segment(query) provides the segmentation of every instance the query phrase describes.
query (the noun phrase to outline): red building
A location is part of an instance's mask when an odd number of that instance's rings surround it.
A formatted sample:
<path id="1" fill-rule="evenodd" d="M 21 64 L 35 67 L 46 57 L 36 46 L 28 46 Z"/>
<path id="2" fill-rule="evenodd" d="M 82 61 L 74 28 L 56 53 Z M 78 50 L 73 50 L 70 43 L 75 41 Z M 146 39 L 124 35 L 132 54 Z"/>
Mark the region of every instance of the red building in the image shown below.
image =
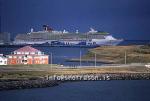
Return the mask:
<path id="1" fill-rule="evenodd" d="M 21 64 L 48 64 L 49 58 L 49 56 L 44 54 L 44 53 L 37 49 L 33 48 L 29 46 L 24 46 L 26 47 L 23 47 L 19 49 L 14 51 L 12 54 L 8 55 L 7 54 L 8 60 L 8 64 L 12 65 Z"/>

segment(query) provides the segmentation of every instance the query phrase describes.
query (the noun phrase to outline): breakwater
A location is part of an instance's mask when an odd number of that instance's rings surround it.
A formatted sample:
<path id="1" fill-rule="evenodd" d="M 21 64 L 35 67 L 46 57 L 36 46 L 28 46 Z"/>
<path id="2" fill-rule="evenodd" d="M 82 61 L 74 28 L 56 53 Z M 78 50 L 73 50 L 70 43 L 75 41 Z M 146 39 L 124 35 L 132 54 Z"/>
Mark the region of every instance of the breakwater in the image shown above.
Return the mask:
<path id="1" fill-rule="evenodd" d="M 27 80 L 0 80 L 0 90 L 5 90 L 22 89 L 39 88 L 47 87 L 51 87 L 56 86 L 63 82 L 74 81 L 88 81 L 93 80 L 91 81 L 102 80 L 150 80 L 150 73 L 104 73 L 100 74 L 87 74 L 81 75 L 83 74 L 75 75 L 59 75 L 55 76 L 55 80 L 52 80 L 52 76 L 47 76 L 47 77 L 43 79 Z M 61 78 L 63 77 L 67 77 L 65 76 L 70 77 L 70 79 Z M 96 79 L 95 79 L 90 76 L 96 77 Z M 74 76 L 79 77 L 75 79 L 74 77 L 76 77 Z M 82 77 L 86 77 L 86 79 L 84 78 Z M 72 80 L 71 77 L 72 77 L 73 77 Z M 58 78 L 59 76 L 59 80 Z"/>
<path id="2" fill-rule="evenodd" d="M 57 86 L 59 83 L 59 81 L 55 81 L 43 79 L 39 79 L 37 80 L 14 80 L 16 81 L 9 80 L 1 81 L 0 84 L 0 90 L 8 90 L 19 89 L 23 89 L 38 88 L 50 87 Z"/>
<path id="3" fill-rule="evenodd" d="M 109 76 L 110 80 L 150 80 L 150 73 L 109 73 L 111 74 L 106 74 Z"/>

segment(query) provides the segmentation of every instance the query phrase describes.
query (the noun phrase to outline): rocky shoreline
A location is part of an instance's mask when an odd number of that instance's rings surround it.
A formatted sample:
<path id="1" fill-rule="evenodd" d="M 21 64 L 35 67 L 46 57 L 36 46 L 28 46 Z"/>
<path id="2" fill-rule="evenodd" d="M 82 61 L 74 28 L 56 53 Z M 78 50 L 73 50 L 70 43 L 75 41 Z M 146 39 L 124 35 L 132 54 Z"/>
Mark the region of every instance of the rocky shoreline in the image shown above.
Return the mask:
<path id="1" fill-rule="evenodd" d="M 16 81 L 18 80 L 14 81 L 9 80 L 11 81 L 4 81 L 0 82 L 0 91 L 4 90 L 8 90 L 21 89 L 25 89 L 38 88 L 51 87 L 59 85 L 60 82 L 59 81 L 55 81 L 49 80 L 42 79 L 38 80 L 20 80 Z"/>
<path id="2" fill-rule="evenodd" d="M 88 80 L 83 79 L 69 80 L 51 80 L 48 78 L 44 78 L 44 79 L 28 80 L 0 80 L 0 91 L 5 90 L 23 89 L 39 88 L 50 87 L 57 86 L 63 82 L 74 81 L 91 81 L 87 79 Z M 89 75 L 98 76 L 99 79 L 97 80 L 150 80 L 150 73 L 103 73 L 101 74 L 83 74 L 85 75 Z M 84 76 L 81 74 L 79 75 L 75 75 L 78 76 Z M 95 80 L 90 79 L 93 81 Z"/>

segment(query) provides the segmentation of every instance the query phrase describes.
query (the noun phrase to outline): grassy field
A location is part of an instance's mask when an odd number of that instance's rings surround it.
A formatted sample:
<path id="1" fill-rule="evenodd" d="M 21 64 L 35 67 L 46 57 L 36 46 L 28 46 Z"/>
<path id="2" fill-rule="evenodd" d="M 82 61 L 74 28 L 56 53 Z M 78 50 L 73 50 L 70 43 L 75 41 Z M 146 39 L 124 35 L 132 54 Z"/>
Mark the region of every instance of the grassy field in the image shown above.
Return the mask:
<path id="1" fill-rule="evenodd" d="M 59 66 L 55 64 L 52 65 L 50 64 L 46 65 L 8 65 L 0 66 L 0 79 L 10 79 L 8 78 L 13 79 L 30 79 L 34 78 L 45 77 L 47 75 L 53 75 L 52 68 L 54 69 L 55 68 Z"/>
<path id="2" fill-rule="evenodd" d="M 89 50 L 88 54 L 87 54 L 81 58 L 83 59 L 81 60 L 86 60 L 88 61 L 93 60 L 94 62 L 95 55 L 96 53 L 97 61 L 114 63 L 125 63 L 125 53 L 126 55 L 126 62 L 129 63 L 149 63 L 150 61 L 150 46 L 145 46 L 135 45 L 133 46 L 105 46 L 96 48 Z"/>
<path id="3" fill-rule="evenodd" d="M 7 67 L 8 66 L 2 67 L 4 66 L 0 66 L 0 79 L 33 79 L 46 77 L 48 75 L 57 75 L 72 74 L 70 75 L 75 74 L 92 74 L 109 73 L 150 73 L 150 69 L 145 67 L 146 66 L 135 66 L 129 67 L 131 66 L 127 67 L 129 66 L 123 67 L 108 67 L 110 66 L 106 67 L 98 67 L 94 68 L 96 67 L 91 68 L 93 67 L 79 68 L 59 68 L 61 67 L 54 65 L 51 69 L 51 66 L 49 65 L 27 65 L 29 66 L 22 65 L 18 66 L 20 65 L 16 66 L 18 67 L 12 66 L 13 67 L 9 66 Z"/>

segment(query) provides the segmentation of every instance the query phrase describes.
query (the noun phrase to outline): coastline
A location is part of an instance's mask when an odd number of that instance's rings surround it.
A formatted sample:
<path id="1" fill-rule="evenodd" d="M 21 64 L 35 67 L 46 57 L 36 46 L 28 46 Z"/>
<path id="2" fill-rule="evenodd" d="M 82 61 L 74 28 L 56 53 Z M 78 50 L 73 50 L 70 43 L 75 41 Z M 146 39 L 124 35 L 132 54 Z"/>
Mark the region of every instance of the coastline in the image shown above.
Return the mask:
<path id="1" fill-rule="evenodd" d="M 8 79 L 6 83 L 6 81 L 4 82 L 0 82 L 0 91 L 9 90 L 21 89 L 25 89 L 38 88 L 51 87 L 59 85 L 59 82 L 57 81 L 52 81 L 46 80 L 42 79 L 44 80 L 22 80 L 18 81 L 20 80 L 12 81 L 10 80 L 9 82 Z"/>
<path id="2" fill-rule="evenodd" d="M 98 63 L 111 64 L 116 62 L 111 60 L 107 60 L 101 59 L 100 61 L 100 59 L 96 61 Z M 64 61 L 71 62 L 80 62 L 80 59 L 76 58 L 71 58 L 73 59 L 67 59 Z M 82 61 L 83 62 L 95 63 L 95 59 L 87 59 L 83 58 Z"/>

